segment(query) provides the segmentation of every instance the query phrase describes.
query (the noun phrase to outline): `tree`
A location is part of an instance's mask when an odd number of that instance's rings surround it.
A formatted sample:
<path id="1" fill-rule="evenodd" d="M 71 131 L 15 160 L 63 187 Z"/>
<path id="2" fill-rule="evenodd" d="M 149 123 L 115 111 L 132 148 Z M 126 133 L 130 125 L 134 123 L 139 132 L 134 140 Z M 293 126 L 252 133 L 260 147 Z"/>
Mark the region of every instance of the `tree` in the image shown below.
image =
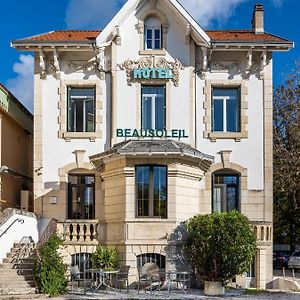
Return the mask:
<path id="1" fill-rule="evenodd" d="M 237 211 L 214 213 L 210 215 L 198 215 L 187 221 L 187 236 L 185 248 L 193 266 L 196 270 L 198 275 L 202 280 L 209 281 L 218 281 L 224 284 L 235 277 L 249 271 L 255 255 L 256 249 L 256 238 L 250 223 L 246 216 Z"/>
<path id="2" fill-rule="evenodd" d="M 63 241 L 54 233 L 43 246 L 37 252 L 38 256 L 35 263 L 34 270 L 34 281 L 37 288 L 38 292 L 45 294 L 49 294 L 51 297 L 60 295 L 65 293 L 67 288 L 66 265 L 64 265 L 61 257 L 58 253 L 58 248 L 62 245 Z"/>
<path id="3" fill-rule="evenodd" d="M 274 227 L 275 241 L 280 242 L 284 241 L 284 236 L 287 236 L 290 245 L 290 249 L 293 253 L 296 244 L 299 240 L 298 235 L 300 227 L 300 100 L 300 64 L 297 63 L 296 68 L 286 79 L 284 83 L 275 90 L 274 95 Z"/>

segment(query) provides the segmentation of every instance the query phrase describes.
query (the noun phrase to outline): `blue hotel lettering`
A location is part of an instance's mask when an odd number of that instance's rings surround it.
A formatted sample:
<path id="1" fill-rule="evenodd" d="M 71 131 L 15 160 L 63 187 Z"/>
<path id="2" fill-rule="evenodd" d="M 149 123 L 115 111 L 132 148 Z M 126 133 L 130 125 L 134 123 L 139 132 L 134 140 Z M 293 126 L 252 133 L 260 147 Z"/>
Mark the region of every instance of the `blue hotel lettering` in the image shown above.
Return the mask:
<path id="1" fill-rule="evenodd" d="M 134 79 L 173 79 L 173 74 L 171 69 L 161 68 L 140 68 L 138 69 L 134 69 L 133 71 L 133 75 Z"/>

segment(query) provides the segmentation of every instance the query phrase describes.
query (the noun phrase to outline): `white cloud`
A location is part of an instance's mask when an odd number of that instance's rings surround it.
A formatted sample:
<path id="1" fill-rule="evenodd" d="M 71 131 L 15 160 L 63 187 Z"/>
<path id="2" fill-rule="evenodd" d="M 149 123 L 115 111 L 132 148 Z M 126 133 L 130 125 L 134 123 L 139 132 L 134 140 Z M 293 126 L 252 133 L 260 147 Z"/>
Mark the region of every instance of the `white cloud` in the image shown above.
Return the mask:
<path id="1" fill-rule="evenodd" d="M 17 74 L 15 78 L 9 79 L 6 83 L 9 90 L 15 95 L 17 99 L 23 103 L 23 105 L 27 107 L 27 109 L 33 112 L 33 84 L 34 76 L 33 78 L 34 70 L 34 57 L 31 55 L 25 55 L 21 54 L 18 62 L 14 63 L 13 67 L 13 71 Z"/>
<path id="2" fill-rule="evenodd" d="M 65 17 L 65 21 L 68 29 L 103 29 L 106 24 L 107 24 L 120 8 L 126 1 L 124 0 L 70 0 L 68 4 Z"/>
<path id="3" fill-rule="evenodd" d="M 269 0 L 275 5 L 273 6 L 280 7 L 284 4 L 282 3 L 286 0 Z"/>
<path id="4" fill-rule="evenodd" d="M 223 24 L 229 19 L 234 12 L 235 8 L 239 5 L 248 1 L 249 0 L 178 0 L 185 8 L 195 19 L 201 26 L 206 27 L 211 25 L 213 21 Z"/>
<path id="5" fill-rule="evenodd" d="M 127 0 L 70 0 L 67 7 L 65 21 L 68 29 L 103 29 L 104 27 L 111 19 L 126 1 Z M 249 1 L 247 0 L 178 0 L 194 18 L 198 21 L 201 26 L 207 27 L 214 21 L 223 24 L 227 21 L 234 12 L 235 8 L 240 4 Z M 272 0 L 270 1 L 278 2 L 284 0 Z"/>

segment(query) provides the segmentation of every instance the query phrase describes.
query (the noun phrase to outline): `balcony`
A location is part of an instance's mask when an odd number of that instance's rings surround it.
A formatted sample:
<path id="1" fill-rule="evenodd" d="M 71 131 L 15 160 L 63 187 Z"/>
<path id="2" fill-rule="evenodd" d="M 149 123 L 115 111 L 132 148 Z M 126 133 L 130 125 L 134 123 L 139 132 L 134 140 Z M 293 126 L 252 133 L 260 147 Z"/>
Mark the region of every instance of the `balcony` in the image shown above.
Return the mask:
<path id="1" fill-rule="evenodd" d="M 97 233 L 98 220 L 68 220 L 65 222 L 59 222 L 57 225 L 57 232 L 62 236 L 64 240 L 64 244 L 81 244 L 96 245 L 98 244 Z"/>

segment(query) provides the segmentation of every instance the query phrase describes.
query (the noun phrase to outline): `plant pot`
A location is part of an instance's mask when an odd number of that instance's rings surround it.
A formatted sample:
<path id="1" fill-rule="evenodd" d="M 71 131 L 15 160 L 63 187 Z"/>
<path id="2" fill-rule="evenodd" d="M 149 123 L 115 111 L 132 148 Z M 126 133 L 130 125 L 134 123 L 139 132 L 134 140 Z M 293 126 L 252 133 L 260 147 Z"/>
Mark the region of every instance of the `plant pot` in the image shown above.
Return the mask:
<path id="1" fill-rule="evenodd" d="M 225 293 L 225 287 L 224 287 L 222 282 L 210 281 L 205 281 L 204 288 L 204 295 L 209 296 L 223 296 Z"/>

